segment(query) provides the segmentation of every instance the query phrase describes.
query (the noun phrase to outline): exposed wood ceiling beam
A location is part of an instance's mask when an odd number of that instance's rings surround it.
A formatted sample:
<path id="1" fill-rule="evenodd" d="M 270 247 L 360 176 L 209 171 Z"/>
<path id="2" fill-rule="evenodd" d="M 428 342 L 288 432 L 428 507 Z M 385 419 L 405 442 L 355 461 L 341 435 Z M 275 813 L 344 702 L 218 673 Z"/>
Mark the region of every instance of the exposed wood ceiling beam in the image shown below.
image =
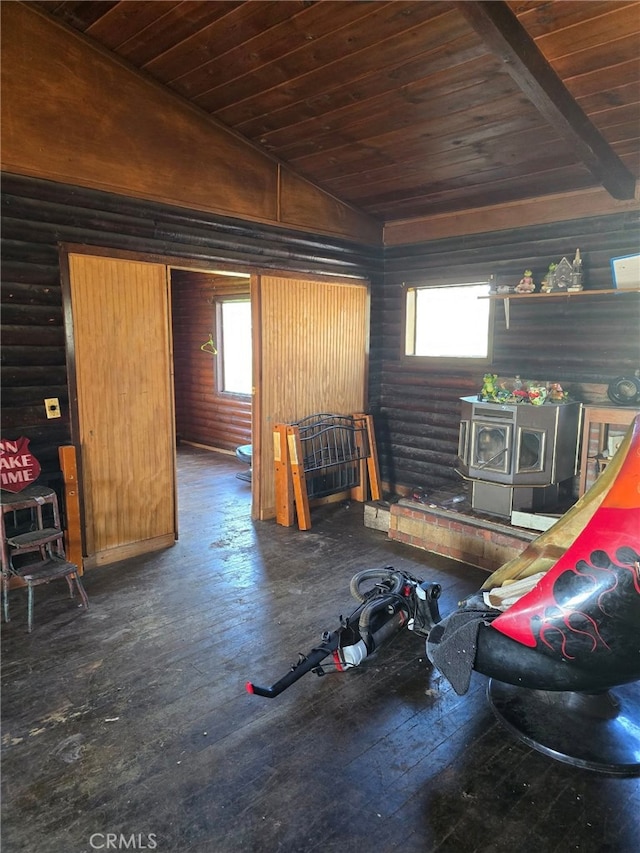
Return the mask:
<path id="1" fill-rule="evenodd" d="M 635 178 L 574 99 L 554 70 L 507 4 L 501 0 L 466 2 L 462 0 L 456 6 L 491 50 L 503 61 L 509 74 L 538 110 L 577 151 L 585 165 L 603 187 L 615 198 L 620 200 L 633 199 L 635 191 Z"/>

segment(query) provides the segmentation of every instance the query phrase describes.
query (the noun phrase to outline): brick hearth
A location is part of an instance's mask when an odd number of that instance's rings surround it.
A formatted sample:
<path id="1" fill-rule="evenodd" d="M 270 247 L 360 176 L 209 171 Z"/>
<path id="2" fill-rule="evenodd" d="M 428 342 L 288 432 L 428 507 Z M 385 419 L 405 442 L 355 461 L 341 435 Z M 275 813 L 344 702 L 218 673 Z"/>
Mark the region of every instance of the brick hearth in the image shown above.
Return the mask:
<path id="1" fill-rule="evenodd" d="M 407 499 L 402 499 L 390 506 L 389 531 L 388 535 L 392 539 L 473 565 L 491 572 L 496 570 L 513 558 L 519 555 L 539 533 L 515 527 L 508 524 L 438 507 L 432 507 Z"/>

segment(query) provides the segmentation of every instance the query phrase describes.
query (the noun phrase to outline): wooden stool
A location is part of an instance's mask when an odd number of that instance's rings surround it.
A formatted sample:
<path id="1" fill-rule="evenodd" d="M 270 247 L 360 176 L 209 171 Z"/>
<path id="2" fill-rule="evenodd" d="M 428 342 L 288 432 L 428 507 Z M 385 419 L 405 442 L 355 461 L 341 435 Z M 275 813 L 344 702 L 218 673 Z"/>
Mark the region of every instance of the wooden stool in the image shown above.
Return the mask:
<path id="1" fill-rule="evenodd" d="M 4 618 L 9 622 L 9 611 L 8 596 L 10 581 L 13 577 L 20 579 L 28 588 L 28 633 L 33 629 L 33 587 L 63 578 L 67 580 L 71 598 L 76 585 L 83 607 L 88 608 L 88 598 L 80 579 L 77 565 L 66 560 L 64 549 L 64 534 L 61 528 L 57 497 L 54 490 L 33 484 L 18 493 L 0 492 L 2 541 L 1 546 Z M 13 514 L 13 522 L 8 526 L 5 519 L 9 514 Z M 18 559 L 27 554 L 24 562 Z M 45 514 L 45 506 L 50 508 Z"/>

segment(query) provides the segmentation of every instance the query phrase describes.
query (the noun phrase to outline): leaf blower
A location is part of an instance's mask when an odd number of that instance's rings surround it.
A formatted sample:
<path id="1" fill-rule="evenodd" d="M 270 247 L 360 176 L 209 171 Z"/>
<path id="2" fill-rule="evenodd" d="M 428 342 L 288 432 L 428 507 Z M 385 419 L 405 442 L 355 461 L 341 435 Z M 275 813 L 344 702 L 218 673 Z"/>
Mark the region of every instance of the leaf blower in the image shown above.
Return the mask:
<path id="1" fill-rule="evenodd" d="M 358 665 L 405 627 L 426 639 L 433 626 L 441 620 L 438 605 L 441 588 L 438 584 L 421 581 L 404 572 L 398 571 L 389 566 L 381 569 L 368 569 L 355 574 L 350 583 L 350 591 L 359 604 L 349 616 L 340 618 L 340 626 L 332 632 L 324 631 L 321 642 L 306 655 L 300 654 L 297 662 L 291 666 L 290 671 L 270 687 L 262 687 L 247 681 L 246 688 L 249 693 L 273 699 L 311 670 L 319 676 L 326 674 L 321 662 L 331 655 L 336 670 L 344 672 Z"/>

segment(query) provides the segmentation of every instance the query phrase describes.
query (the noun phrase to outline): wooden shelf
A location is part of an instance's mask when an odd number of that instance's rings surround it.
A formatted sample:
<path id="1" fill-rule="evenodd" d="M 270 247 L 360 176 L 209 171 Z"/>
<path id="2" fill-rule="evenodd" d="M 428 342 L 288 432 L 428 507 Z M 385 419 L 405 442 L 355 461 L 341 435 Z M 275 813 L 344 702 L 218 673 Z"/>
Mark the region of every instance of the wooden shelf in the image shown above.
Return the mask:
<path id="1" fill-rule="evenodd" d="M 550 298 L 559 297 L 577 297 L 597 295 L 605 295 L 631 293 L 640 293 L 640 287 L 633 289 L 616 289 L 616 288 L 592 290 L 570 291 L 554 291 L 547 293 L 538 292 L 530 293 L 510 293 L 492 294 L 488 296 L 478 296 L 479 299 L 501 300 L 520 299 Z"/>
<path id="2" fill-rule="evenodd" d="M 561 297 L 568 298 L 590 296 L 615 295 L 623 294 L 640 293 L 640 287 L 632 289 L 619 289 L 615 288 L 592 290 L 568 291 L 553 291 L 546 293 L 539 292 L 529 293 L 501 293 L 491 294 L 487 296 L 479 296 L 478 299 L 487 299 L 497 301 L 504 301 L 505 317 L 505 323 L 506 329 L 510 329 L 510 301 L 513 299 L 544 299 Z"/>

